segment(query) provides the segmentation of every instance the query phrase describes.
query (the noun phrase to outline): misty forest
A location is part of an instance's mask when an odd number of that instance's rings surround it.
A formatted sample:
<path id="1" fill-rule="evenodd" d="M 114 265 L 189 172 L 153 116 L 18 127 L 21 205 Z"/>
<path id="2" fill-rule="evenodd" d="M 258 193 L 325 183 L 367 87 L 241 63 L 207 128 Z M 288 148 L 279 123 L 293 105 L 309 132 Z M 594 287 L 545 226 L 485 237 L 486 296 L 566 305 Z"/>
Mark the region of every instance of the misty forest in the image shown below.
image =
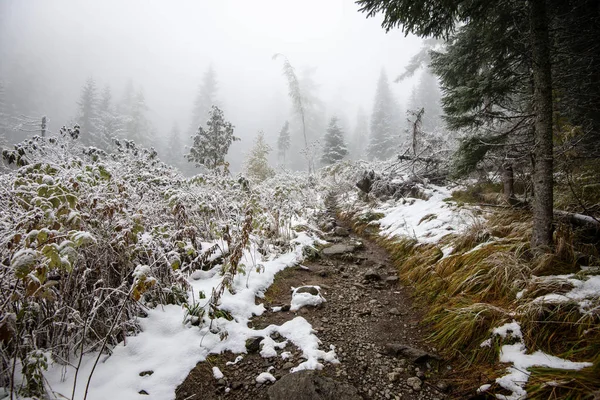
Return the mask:
<path id="1" fill-rule="evenodd" d="M 600 399 L 600 2 L 596 0 L 261 0 L 179 1 L 153 0 L 0 0 L 0 399 L 104 400 L 321 399 Z"/>

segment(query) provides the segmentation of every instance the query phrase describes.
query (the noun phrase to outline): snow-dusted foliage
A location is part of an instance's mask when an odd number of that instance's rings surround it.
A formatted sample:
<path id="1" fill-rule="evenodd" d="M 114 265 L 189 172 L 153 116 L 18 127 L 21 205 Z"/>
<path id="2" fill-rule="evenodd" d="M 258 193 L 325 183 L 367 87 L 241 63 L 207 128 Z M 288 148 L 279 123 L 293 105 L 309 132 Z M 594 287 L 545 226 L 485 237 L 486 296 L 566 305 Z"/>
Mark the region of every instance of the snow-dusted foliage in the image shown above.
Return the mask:
<path id="1" fill-rule="evenodd" d="M 260 182 L 275 175 L 274 170 L 269 166 L 268 159 L 268 155 L 272 149 L 265 141 L 263 132 L 262 131 L 258 133 L 253 146 L 246 160 L 245 170 L 249 178 L 256 182 Z"/>
<path id="2" fill-rule="evenodd" d="M 332 117 L 328 128 L 324 138 L 324 145 L 323 154 L 321 160 L 322 164 L 327 165 L 332 164 L 341 160 L 347 156 L 348 152 L 344 138 L 344 134 L 342 130 L 338 125 L 338 117 Z"/>
<path id="3" fill-rule="evenodd" d="M 188 161 L 195 164 L 198 167 L 203 166 L 214 171 L 222 167 L 226 170 L 225 157 L 233 141 L 240 140 L 233 135 L 234 129 L 233 125 L 224 119 L 223 112 L 217 106 L 212 106 L 206 128 L 200 126 L 196 134 L 193 139 L 193 144 L 187 157 Z"/>
<path id="4" fill-rule="evenodd" d="M 310 217 L 320 200 L 306 176 L 286 175 L 265 181 L 264 185 L 253 187 L 244 179 L 202 175 L 186 180 L 173 169 L 159 161 L 155 151 L 141 148 L 131 141 L 117 141 L 112 155 L 93 147 L 83 147 L 77 141 L 78 128 L 64 130 L 64 137 L 36 137 L 3 154 L 6 162 L 12 161 L 9 172 L 0 176 L 0 234 L 2 267 L 0 271 L 0 338 L 2 349 L 0 363 L 0 385 L 26 396 L 39 396 L 46 390 L 42 374 L 50 363 L 78 365 L 84 353 L 111 354 L 118 344 L 140 331 L 139 318 L 147 315 L 157 305 L 182 305 L 186 311 L 186 321 L 192 325 L 206 326 L 215 318 L 228 318 L 229 311 L 220 311 L 220 296 L 227 294 L 237 275 L 261 270 L 260 266 L 247 262 L 247 250 L 273 256 L 285 252 L 296 235 L 291 226 Z M 199 280 L 205 274 L 214 279 L 217 265 L 220 282 L 211 292 L 194 293 L 207 299 L 203 304 L 190 299 L 190 275 Z"/>
<path id="5" fill-rule="evenodd" d="M 379 78 L 377 86 L 374 105 L 370 123 L 371 135 L 367 151 L 369 159 L 382 160 L 386 159 L 393 155 L 398 149 L 400 142 L 400 135 L 401 131 L 399 122 L 398 107 L 395 99 L 389 87 L 388 79 L 386 73 L 382 71 Z"/>

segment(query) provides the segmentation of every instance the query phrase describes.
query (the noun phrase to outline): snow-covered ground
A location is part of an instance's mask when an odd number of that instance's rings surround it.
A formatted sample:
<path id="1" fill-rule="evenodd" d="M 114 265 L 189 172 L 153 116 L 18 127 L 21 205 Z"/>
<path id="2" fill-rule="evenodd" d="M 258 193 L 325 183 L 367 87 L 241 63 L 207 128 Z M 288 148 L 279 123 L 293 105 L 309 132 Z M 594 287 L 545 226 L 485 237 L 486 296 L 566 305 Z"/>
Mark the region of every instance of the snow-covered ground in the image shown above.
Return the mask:
<path id="1" fill-rule="evenodd" d="M 271 260 L 261 260 L 259 254 L 246 254 L 246 263 L 258 262 L 265 268 L 261 272 L 249 271 L 246 275 L 240 274 L 235 277 L 232 292 L 226 290 L 221 299 L 220 309 L 229 312 L 234 319 L 220 318 L 213 320 L 211 325 L 198 327 L 183 323 L 186 317 L 184 308 L 174 305 L 167 305 L 148 310 L 148 317 L 140 320 L 142 332 L 115 347 L 111 356 L 102 355 L 94 368 L 98 353 L 84 355 L 78 371 L 74 398 L 72 395 L 76 370 L 72 365 L 51 364 L 46 377 L 56 399 L 73 398 L 81 399 L 88 390 L 87 399 L 138 399 L 140 390 L 148 393 L 148 399 L 166 400 L 174 398 L 176 388 L 199 361 L 204 361 L 209 354 L 217 354 L 227 350 L 236 353 L 246 353 L 245 343 L 248 338 L 263 337 L 261 344 L 261 355 L 266 358 L 275 357 L 286 357 L 285 349 L 296 345 L 303 353 L 304 361 L 291 370 L 321 369 L 324 362 L 337 362 L 335 349 L 322 350 L 318 339 L 310 324 L 303 318 L 298 316 L 279 326 L 272 325 L 262 330 L 254 330 L 247 326 L 253 315 L 261 315 L 265 310 L 264 304 L 255 304 L 255 296 L 261 296 L 272 283 L 276 273 L 301 261 L 303 247 L 312 245 L 318 239 L 300 232 L 294 241 L 294 250 Z M 197 299 L 200 292 L 209 293 L 222 282 L 218 265 L 213 273 L 207 273 L 203 279 L 189 279 L 192 289 Z M 315 302 L 309 293 L 304 293 L 302 299 L 297 299 L 296 308 Z M 272 375 L 266 372 L 256 377 L 257 382 L 272 380 Z M 285 340 L 276 343 L 269 335 L 279 333 Z M 214 371 L 215 377 L 225 372 Z M 202 304 L 209 300 L 196 300 Z"/>

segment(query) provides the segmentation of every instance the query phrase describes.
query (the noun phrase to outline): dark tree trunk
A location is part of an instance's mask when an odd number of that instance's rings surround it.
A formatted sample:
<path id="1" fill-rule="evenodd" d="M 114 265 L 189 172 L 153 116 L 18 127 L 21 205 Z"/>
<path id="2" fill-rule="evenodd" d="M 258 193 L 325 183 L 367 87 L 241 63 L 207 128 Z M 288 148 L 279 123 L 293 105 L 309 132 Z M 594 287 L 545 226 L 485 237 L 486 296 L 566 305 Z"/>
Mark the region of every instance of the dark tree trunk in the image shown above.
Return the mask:
<path id="1" fill-rule="evenodd" d="M 504 201 L 511 206 L 517 204 L 517 200 L 515 196 L 514 189 L 514 177 L 513 166 L 509 163 L 505 163 L 503 166 L 503 193 Z"/>
<path id="2" fill-rule="evenodd" d="M 534 95 L 533 100 L 535 111 L 535 163 L 533 180 L 535 196 L 533 203 L 533 231 L 531 244 L 533 249 L 537 251 L 548 251 L 552 246 L 553 222 L 553 147 L 552 124 L 552 87 L 549 32 L 546 11 L 546 0 L 529 0 L 530 24 L 531 29 L 532 67 L 534 87 Z"/>

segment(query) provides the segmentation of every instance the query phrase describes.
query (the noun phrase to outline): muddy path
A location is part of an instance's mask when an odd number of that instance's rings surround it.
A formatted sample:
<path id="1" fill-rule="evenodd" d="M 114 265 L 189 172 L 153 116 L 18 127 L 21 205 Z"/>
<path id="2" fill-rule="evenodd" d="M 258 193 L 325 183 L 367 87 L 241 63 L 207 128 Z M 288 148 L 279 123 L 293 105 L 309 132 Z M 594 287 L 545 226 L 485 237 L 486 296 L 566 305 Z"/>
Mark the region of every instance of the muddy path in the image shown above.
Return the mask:
<path id="1" fill-rule="evenodd" d="M 422 311 L 416 306 L 410 289 L 401 285 L 386 251 L 370 240 L 358 236 L 336 219 L 330 209 L 324 217 L 329 219 L 333 225 L 332 234 L 324 238 L 335 245 L 322 251 L 320 258 L 305 262 L 300 266 L 286 269 L 277 275 L 274 283 L 261 300 L 269 311 L 252 320 L 252 327 L 260 329 L 272 324 L 280 325 L 298 315 L 310 322 L 322 343 L 320 348 L 326 351 L 334 345 L 340 364 L 324 363 L 323 375 L 353 385 L 364 399 L 438 399 L 453 398 L 443 377 L 451 367 L 435 357 L 435 349 L 428 347 L 423 339 L 428 335 L 421 323 Z M 259 384 L 254 380 L 260 373 L 269 370 L 279 380 L 302 361 L 300 352 L 290 343 L 284 350 L 291 352 L 293 357 L 285 360 L 279 357 L 264 360 L 254 348 L 236 365 L 226 365 L 226 361 L 233 361 L 237 355 L 227 354 L 210 357 L 207 362 L 199 363 L 177 390 L 177 400 L 191 399 L 269 399 L 267 392 L 270 383 Z M 271 312 L 271 307 L 289 305 L 291 298 L 291 287 L 319 285 L 326 302 L 317 307 L 304 307 L 295 312 L 287 311 Z M 212 366 L 218 366 L 225 375 L 226 379 L 216 380 L 212 373 Z"/>

